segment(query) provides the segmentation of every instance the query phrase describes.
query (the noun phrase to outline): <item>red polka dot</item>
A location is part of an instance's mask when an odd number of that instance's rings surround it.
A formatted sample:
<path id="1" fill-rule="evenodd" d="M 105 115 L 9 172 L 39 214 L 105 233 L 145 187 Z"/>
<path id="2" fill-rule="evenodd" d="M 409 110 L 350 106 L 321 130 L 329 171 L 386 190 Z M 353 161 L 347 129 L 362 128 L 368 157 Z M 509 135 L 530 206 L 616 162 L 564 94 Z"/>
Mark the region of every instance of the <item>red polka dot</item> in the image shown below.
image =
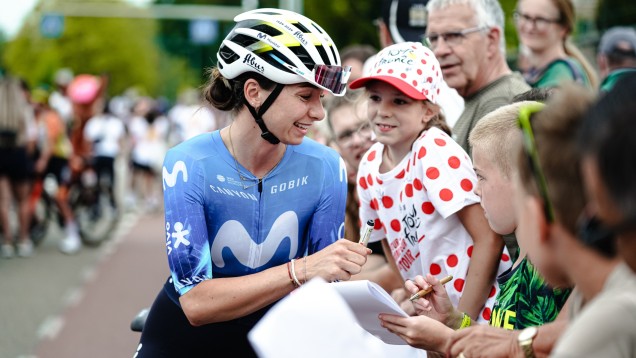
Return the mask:
<path id="1" fill-rule="evenodd" d="M 473 184 L 471 180 L 467 179 L 463 179 L 460 184 L 461 188 L 465 191 L 467 192 L 471 192 L 473 189 Z"/>
<path id="2" fill-rule="evenodd" d="M 432 79 L 433 81 L 432 77 L 427 77 L 426 81 L 429 83 L 432 83 Z"/>
<path id="3" fill-rule="evenodd" d="M 393 69 L 389 69 L 388 72 L 390 74 L 392 74 L 394 72 Z"/>
<path id="4" fill-rule="evenodd" d="M 419 178 L 415 178 L 413 181 L 413 186 L 417 191 L 422 190 L 423 186 L 423 185 L 420 179 Z"/>
<path id="5" fill-rule="evenodd" d="M 373 178 L 370 173 L 367 177 L 367 181 L 369 186 L 372 186 L 373 184 Z"/>
<path id="6" fill-rule="evenodd" d="M 433 141 L 439 146 L 444 146 L 446 145 L 446 141 L 442 139 L 438 138 Z"/>
<path id="7" fill-rule="evenodd" d="M 489 307 L 485 307 L 482 313 L 483 320 L 490 321 L 491 313 L 491 309 Z"/>
<path id="8" fill-rule="evenodd" d="M 491 298 L 495 296 L 497 291 L 496 287 L 494 286 L 490 288 L 492 289 L 491 290 L 488 297 Z"/>
<path id="9" fill-rule="evenodd" d="M 501 257 L 502 261 L 506 262 L 510 261 L 510 258 L 507 254 L 503 253 Z"/>
<path id="10" fill-rule="evenodd" d="M 472 257 L 473 247 L 473 245 L 472 245 L 468 247 L 467 252 L 468 257 Z"/>
<path id="11" fill-rule="evenodd" d="M 459 168 L 460 164 L 460 159 L 455 156 L 451 156 L 448 160 L 448 163 L 451 168 L 455 169 Z"/>
<path id="12" fill-rule="evenodd" d="M 418 153 L 418 154 L 417 158 L 420 159 L 426 155 L 426 149 L 425 147 L 421 147 Z"/>
<path id="13" fill-rule="evenodd" d="M 399 202 L 403 202 L 403 191 L 400 191 L 399 196 Z"/>
<path id="14" fill-rule="evenodd" d="M 447 189 L 442 189 L 439 195 L 441 200 L 445 201 L 449 201 L 452 200 L 453 196 L 453 194 L 451 190 Z"/>
<path id="15" fill-rule="evenodd" d="M 456 255 L 452 254 L 450 255 L 449 255 L 446 261 L 447 265 L 450 267 L 455 267 L 458 263 L 458 258 Z"/>
<path id="16" fill-rule="evenodd" d="M 440 174 L 438 169 L 434 167 L 431 167 L 426 170 L 426 175 L 429 179 L 433 179 L 433 180 L 438 178 Z"/>
<path id="17" fill-rule="evenodd" d="M 454 287 L 458 292 L 462 292 L 464 285 L 465 282 L 464 279 L 459 278 L 454 281 Z"/>
<path id="18" fill-rule="evenodd" d="M 368 187 L 366 180 L 364 177 L 360 177 L 362 178 L 359 178 L 359 186 L 364 189 L 367 189 Z"/>
<path id="19" fill-rule="evenodd" d="M 405 170 L 403 170 L 395 176 L 396 179 L 400 179 L 404 178 L 405 174 Z"/>
<path id="20" fill-rule="evenodd" d="M 410 198 L 411 197 L 413 196 L 413 185 L 409 183 L 410 184 L 407 184 L 405 188 L 405 192 L 406 196 Z"/>
<path id="21" fill-rule="evenodd" d="M 412 83 L 413 86 L 416 87 L 417 87 L 418 84 L 416 80 L 413 80 Z"/>
<path id="22" fill-rule="evenodd" d="M 375 199 L 375 198 L 371 200 L 370 204 L 370 208 L 374 210 L 378 210 L 379 207 L 377 199 Z"/>
<path id="23" fill-rule="evenodd" d="M 441 273 L 441 269 L 440 265 L 434 263 L 430 265 L 430 267 L 429 272 L 433 275 L 437 275 Z"/>
<path id="24" fill-rule="evenodd" d="M 381 221 L 379 220 L 381 219 L 375 219 L 374 224 L 374 230 L 380 230 L 382 227 L 383 226 Z"/>
<path id="25" fill-rule="evenodd" d="M 398 232 L 401 230 L 401 226 L 399 220 L 395 219 L 393 219 L 390 224 L 391 228 L 393 231 Z"/>
<path id="26" fill-rule="evenodd" d="M 393 205 L 393 200 L 392 198 L 388 196 L 384 196 L 382 199 L 382 203 L 385 208 L 391 208 Z"/>
<path id="27" fill-rule="evenodd" d="M 376 177 L 376 181 L 380 186 L 383 182 L 380 178 Z"/>
<path id="28" fill-rule="evenodd" d="M 422 75 L 423 71 L 421 69 L 417 69 L 417 73 L 418 75 Z"/>
<path id="29" fill-rule="evenodd" d="M 368 162 L 369 161 L 373 161 L 374 160 L 376 155 L 376 151 L 375 150 L 371 152 L 370 152 L 367 157 Z"/>
<path id="30" fill-rule="evenodd" d="M 433 204 L 429 201 L 422 203 L 422 210 L 424 214 L 430 215 L 434 213 L 435 209 Z"/>
<path id="31" fill-rule="evenodd" d="M 404 79 L 408 76 L 404 73 L 401 73 L 400 76 L 400 77 Z"/>
<path id="32" fill-rule="evenodd" d="M 426 64 L 427 63 L 425 59 L 422 59 L 421 62 L 422 64 Z"/>

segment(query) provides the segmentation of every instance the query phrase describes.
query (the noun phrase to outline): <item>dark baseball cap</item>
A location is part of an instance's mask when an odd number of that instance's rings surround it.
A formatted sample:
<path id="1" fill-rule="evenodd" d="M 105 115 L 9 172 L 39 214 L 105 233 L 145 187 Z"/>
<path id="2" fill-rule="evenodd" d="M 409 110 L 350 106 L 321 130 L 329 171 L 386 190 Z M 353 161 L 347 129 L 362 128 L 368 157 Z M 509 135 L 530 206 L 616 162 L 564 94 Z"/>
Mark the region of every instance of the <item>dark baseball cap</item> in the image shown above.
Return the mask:
<path id="1" fill-rule="evenodd" d="M 422 37 L 425 33 L 428 19 L 426 7 L 428 0 L 383 0 L 382 13 L 382 18 L 389 30 L 394 43 L 409 42 L 422 42 Z"/>
<path id="2" fill-rule="evenodd" d="M 613 27 L 606 31 L 601 38 L 599 45 L 598 52 L 605 55 L 616 54 L 621 54 L 627 56 L 636 57 L 636 29 L 629 27 Z"/>

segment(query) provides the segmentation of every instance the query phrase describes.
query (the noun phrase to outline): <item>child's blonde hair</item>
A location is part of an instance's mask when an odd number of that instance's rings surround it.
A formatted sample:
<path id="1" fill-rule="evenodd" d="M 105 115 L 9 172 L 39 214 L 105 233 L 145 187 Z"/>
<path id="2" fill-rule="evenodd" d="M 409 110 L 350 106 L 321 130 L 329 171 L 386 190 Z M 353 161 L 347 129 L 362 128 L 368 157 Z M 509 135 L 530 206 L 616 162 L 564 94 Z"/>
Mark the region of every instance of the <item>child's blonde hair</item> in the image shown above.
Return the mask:
<path id="1" fill-rule="evenodd" d="M 533 101 L 522 101 L 503 106 L 499 108 L 480 119 L 470 133 L 468 140 L 472 151 L 477 147 L 487 154 L 489 159 L 506 178 L 510 178 L 515 158 L 511 156 L 512 149 L 516 148 L 516 144 L 519 134 L 519 128 L 517 122 L 520 108 L 525 105 L 529 104 L 538 103 Z"/>

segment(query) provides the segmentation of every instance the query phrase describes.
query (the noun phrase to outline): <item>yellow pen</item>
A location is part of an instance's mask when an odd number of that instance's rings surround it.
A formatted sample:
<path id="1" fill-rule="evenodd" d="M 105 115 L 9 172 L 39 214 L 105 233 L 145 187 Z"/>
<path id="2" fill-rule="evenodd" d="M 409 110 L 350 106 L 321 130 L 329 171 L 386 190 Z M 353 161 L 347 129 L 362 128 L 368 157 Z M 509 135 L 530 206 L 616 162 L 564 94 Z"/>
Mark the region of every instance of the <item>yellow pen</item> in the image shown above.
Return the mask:
<path id="1" fill-rule="evenodd" d="M 410 297 L 410 301 L 413 301 L 424 296 L 433 291 L 433 287 L 432 286 L 427 289 L 421 290 Z M 451 281 L 453 277 L 452 274 L 441 279 L 440 282 L 443 285 Z"/>

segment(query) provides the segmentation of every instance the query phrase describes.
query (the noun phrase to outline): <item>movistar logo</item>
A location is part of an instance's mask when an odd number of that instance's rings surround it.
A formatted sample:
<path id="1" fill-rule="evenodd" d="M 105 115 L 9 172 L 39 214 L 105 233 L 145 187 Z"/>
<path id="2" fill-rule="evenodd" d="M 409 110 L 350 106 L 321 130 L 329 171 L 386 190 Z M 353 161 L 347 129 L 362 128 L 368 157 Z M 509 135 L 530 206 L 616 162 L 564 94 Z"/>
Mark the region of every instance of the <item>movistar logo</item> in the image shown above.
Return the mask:
<path id="1" fill-rule="evenodd" d="M 172 171 L 168 172 L 167 168 L 164 166 L 162 171 L 163 181 L 163 190 L 166 190 L 166 185 L 171 188 L 175 186 L 177 182 L 178 174 L 182 173 L 183 182 L 187 182 L 188 178 L 187 167 L 183 161 L 177 161 L 173 166 Z"/>
<path id="2" fill-rule="evenodd" d="M 217 266 L 222 268 L 226 265 L 222 254 L 225 249 L 230 251 L 242 265 L 254 269 L 262 266 L 269 262 L 276 252 L 281 243 L 285 240 L 290 240 L 290 246 L 289 259 L 293 258 L 298 249 L 298 229 L 299 225 L 296 213 L 292 211 L 287 211 L 279 216 L 273 224 L 265 240 L 260 244 L 255 243 L 241 223 L 235 220 L 229 220 L 222 225 L 214 239 L 211 249 L 212 262 Z"/>

